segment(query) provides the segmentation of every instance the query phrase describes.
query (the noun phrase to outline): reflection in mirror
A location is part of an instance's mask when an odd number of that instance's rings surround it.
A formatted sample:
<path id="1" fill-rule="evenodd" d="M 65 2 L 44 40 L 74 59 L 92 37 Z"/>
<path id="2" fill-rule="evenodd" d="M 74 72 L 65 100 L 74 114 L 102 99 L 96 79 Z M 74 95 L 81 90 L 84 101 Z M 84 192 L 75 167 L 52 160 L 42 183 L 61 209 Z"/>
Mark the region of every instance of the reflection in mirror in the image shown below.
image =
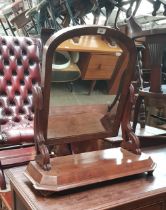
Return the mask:
<path id="1" fill-rule="evenodd" d="M 69 39 L 60 44 L 55 51 L 52 64 L 52 84 L 50 102 L 50 106 L 58 106 L 98 104 L 111 104 L 114 99 L 116 94 L 118 90 L 120 78 L 122 74 L 124 67 L 121 63 L 117 63 L 123 54 L 121 49 L 114 40 L 106 40 L 100 35 L 73 37 L 73 39 Z M 111 77 L 115 71 L 118 71 L 118 80 L 112 80 Z"/>
<path id="2" fill-rule="evenodd" d="M 52 67 L 51 92 L 50 103 L 50 110 L 59 114 L 68 115 L 68 113 L 79 113 L 83 111 L 92 112 L 97 116 L 98 112 L 103 115 L 107 113 L 108 107 L 111 109 L 111 104 L 116 98 L 119 86 L 119 84 L 124 68 L 123 62 L 121 62 L 121 57 L 124 61 L 122 50 L 113 39 L 107 40 L 100 35 L 85 35 L 87 36 L 74 37 L 65 41 L 59 45 L 55 51 L 53 58 Z M 105 145 L 103 148 L 103 141 L 97 139 L 96 143 L 93 141 L 86 142 L 72 143 L 71 150 L 77 153 L 105 148 Z M 61 146 L 56 146 L 56 154 L 68 154 L 67 147 Z M 111 111 L 112 115 L 111 119 L 113 122 L 115 115 L 117 106 L 115 106 Z M 72 135 L 75 131 L 70 127 L 66 132 L 68 135 Z M 86 105 L 86 107 L 76 106 L 78 105 Z M 70 134 L 69 129 L 72 133 Z"/>

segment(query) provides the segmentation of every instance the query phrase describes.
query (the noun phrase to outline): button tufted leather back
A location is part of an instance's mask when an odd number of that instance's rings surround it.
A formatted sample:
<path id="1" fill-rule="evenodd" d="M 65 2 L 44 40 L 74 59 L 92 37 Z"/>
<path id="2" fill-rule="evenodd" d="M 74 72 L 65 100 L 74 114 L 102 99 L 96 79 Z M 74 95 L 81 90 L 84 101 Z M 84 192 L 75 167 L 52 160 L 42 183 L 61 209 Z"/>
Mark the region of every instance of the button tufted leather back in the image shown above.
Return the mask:
<path id="1" fill-rule="evenodd" d="M 40 57 L 41 45 L 40 40 L 36 39 L 29 38 L 23 37 L 13 37 L 5 36 L 0 38 L 0 123 L 2 132 L 5 132 L 8 144 L 10 143 L 8 139 L 13 136 L 14 137 L 21 136 L 20 132 L 22 132 L 25 137 L 24 139 L 26 142 L 26 135 L 33 136 L 33 121 L 34 113 L 33 115 L 32 96 L 32 87 L 40 82 Z M 17 141 L 20 139 L 17 137 Z M 14 131 L 11 130 L 14 129 Z"/>

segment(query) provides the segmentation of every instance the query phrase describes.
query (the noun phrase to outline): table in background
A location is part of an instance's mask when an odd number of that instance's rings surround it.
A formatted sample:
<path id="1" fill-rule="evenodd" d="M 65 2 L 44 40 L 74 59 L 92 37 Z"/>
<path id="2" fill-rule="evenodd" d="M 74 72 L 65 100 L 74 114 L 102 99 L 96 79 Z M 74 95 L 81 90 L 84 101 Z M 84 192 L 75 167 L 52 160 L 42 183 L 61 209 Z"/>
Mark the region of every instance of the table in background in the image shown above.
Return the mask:
<path id="1" fill-rule="evenodd" d="M 162 146 L 147 148 L 143 150 L 152 156 L 153 160 L 157 163 L 157 167 L 154 172 L 154 176 L 147 176 L 146 174 L 142 174 L 106 182 L 97 184 L 92 186 L 87 186 L 79 189 L 71 190 L 67 192 L 56 193 L 48 198 L 41 196 L 41 194 L 34 189 L 32 185 L 24 175 L 25 167 L 20 167 L 7 170 L 7 174 L 11 181 L 12 192 L 13 196 L 13 210 L 44 210 L 42 209 L 57 210 L 70 210 L 74 209 L 81 210 L 103 209 L 122 210 L 166 210 L 166 166 L 165 162 L 166 158 L 166 146 Z"/>
<path id="2" fill-rule="evenodd" d="M 71 39 L 65 41 L 58 46 L 57 50 L 62 51 L 80 52 L 80 58 L 78 64 L 79 69 L 80 67 L 81 73 L 81 78 L 84 80 L 91 80 L 92 82 L 91 87 L 89 92 L 90 94 L 96 84 L 96 80 L 110 80 L 113 70 L 114 70 L 117 63 L 119 57 L 122 53 L 122 51 L 114 42 L 111 46 L 106 40 L 103 40 L 101 36 L 81 36 L 77 43 L 76 43 Z M 109 94 L 114 94 L 118 88 L 118 81 L 115 82 L 116 86 L 111 88 L 116 89 L 111 92 L 111 90 L 109 90 Z"/>

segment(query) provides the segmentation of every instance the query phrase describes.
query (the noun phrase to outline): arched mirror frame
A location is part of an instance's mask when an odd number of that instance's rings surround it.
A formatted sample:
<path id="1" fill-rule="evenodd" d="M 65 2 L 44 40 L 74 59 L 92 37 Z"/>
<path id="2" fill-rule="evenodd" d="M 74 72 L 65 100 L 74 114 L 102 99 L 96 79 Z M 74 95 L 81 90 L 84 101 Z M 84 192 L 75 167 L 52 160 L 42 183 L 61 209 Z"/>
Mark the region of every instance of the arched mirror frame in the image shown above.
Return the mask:
<path id="1" fill-rule="evenodd" d="M 118 131 L 117 130 L 119 127 L 123 112 L 124 105 L 125 105 L 129 87 L 134 74 L 133 70 L 136 64 L 136 51 L 135 46 L 132 40 L 118 31 L 110 28 L 111 27 L 107 27 L 101 26 L 103 27 L 95 26 L 75 26 L 77 27 L 72 27 L 63 29 L 60 31 L 52 35 L 46 43 L 44 47 L 42 61 L 42 65 L 41 84 L 43 95 L 43 104 L 41 112 L 39 116 L 40 119 L 42 123 L 42 129 L 44 136 L 45 139 L 47 139 L 47 133 L 48 117 L 49 111 L 50 93 L 49 95 L 51 88 L 51 79 L 52 65 L 53 53 L 58 46 L 63 42 L 68 39 L 70 39 L 77 36 L 92 35 L 102 35 L 109 42 L 110 38 L 114 40 L 117 44 L 123 51 L 128 53 L 129 57 L 128 63 L 125 72 L 124 78 L 125 84 L 124 84 L 119 103 L 120 104 L 118 107 L 116 121 L 115 123 L 116 127 L 114 130 Z"/>
<path id="2" fill-rule="evenodd" d="M 123 53 L 127 53 L 128 58 L 128 62 L 124 71 L 120 85 L 121 88 L 114 100 L 118 100 L 118 104 L 113 125 L 111 124 L 111 129 L 109 123 L 106 128 L 106 132 L 102 133 L 94 134 L 93 139 L 96 139 L 117 136 L 119 129 L 121 123 L 122 125 L 122 133 L 124 140 L 122 146 L 127 149 L 132 151 L 137 154 L 140 154 L 139 144 L 139 140 L 135 135 L 130 128 L 130 113 L 132 104 L 130 94 L 130 85 L 134 74 L 136 62 L 136 50 L 134 42 L 128 37 L 119 31 L 109 27 L 101 26 L 103 27 L 92 25 L 94 26 L 76 26 L 68 28 L 64 28 L 51 36 L 46 43 L 43 50 L 42 64 L 41 81 L 41 86 L 36 86 L 33 91 L 35 107 L 34 135 L 34 137 L 36 144 L 37 155 L 36 157 L 37 162 L 49 171 L 49 153 L 46 145 L 52 144 L 57 144 L 57 140 L 47 138 L 48 121 L 49 111 L 50 96 L 51 86 L 51 79 L 52 65 L 53 55 L 57 47 L 63 42 L 68 39 L 75 37 L 87 35 L 101 35 L 103 39 L 107 40 L 111 45 L 111 41 L 114 40 L 118 46 L 122 49 Z M 70 143 L 74 140 L 67 137 L 65 141 L 58 141 L 62 143 Z M 86 140 L 90 139 L 90 135 L 82 135 L 81 140 Z M 102 119 L 109 122 L 109 112 Z M 113 73 L 112 78 L 116 78 L 117 74 L 116 67 Z M 42 154 L 42 158 L 41 158 L 39 154 Z"/>

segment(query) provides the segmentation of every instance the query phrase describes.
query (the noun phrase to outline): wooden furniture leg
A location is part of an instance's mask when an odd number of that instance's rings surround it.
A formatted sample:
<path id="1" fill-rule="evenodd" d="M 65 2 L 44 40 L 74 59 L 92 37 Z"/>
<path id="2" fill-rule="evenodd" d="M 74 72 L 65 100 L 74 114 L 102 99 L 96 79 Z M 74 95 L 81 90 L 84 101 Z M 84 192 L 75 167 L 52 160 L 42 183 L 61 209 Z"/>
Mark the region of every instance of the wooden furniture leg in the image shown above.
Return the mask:
<path id="1" fill-rule="evenodd" d="M 96 84 L 96 80 L 93 80 L 91 83 L 90 89 L 88 94 L 91 95 L 92 91 L 93 91 Z"/>
<path id="2" fill-rule="evenodd" d="M 0 165 L 0 182 L 1 190 L 5 190 L 6 188 L 6 183 L 3 169 L 1 165 L 1 162 Z"/>
<path id="3" fill-rule="evenodd" d="M 6 21 L 11 32 L 14 37 L 15 35 L 14 31 L 8 19 L 7 15 L 4 15 L 5 19 L 5 21 Z"/>
<path id="4" fill-rule="evenodd" d="M 146 118 L 145 107 L 145 103 L 143 98 L 140 106 L 139 116 L 139 120 L 141 128 L 145 128 Z"/>
<path id="5" fill-rule="evenodd" d="M 134 114 L 133 124 L 133 128 L 134 132 L 136 129 L 136 127 L 138 120 L 139 117 L 139 123 L 140 121 L 141 128 L 145 128 L 145 107 L 144 98 L 139 95 L 138 94 L 138 98 L 136 102 Z M 143 80 L 142 75 L 143 77 L 142 66 L 142 51 L 144 48 L 144 46 L 139 44 L 137 47 L 137 63 L 136 70 L 137 76 L 136 74 L 137 78 L 137 92 L 139 92 L 139 89 L 143 89 Z"/>
<path id="6" fill-rule="evenodd" d="M 135 133 L 137 122 L 138 124 L 138 119 L 139 113 L 143 98 L 142 96 L 138 95 L 136 102 L 134 111 L 133 124 L 133 129 Z"/>
<path id="7" fill-rule="evenodd" d="M 0 17 L 0 22 L 3 29 L 6 35 L 8 36 L 7 30 L 6 29 L 1 18 Z"/>

